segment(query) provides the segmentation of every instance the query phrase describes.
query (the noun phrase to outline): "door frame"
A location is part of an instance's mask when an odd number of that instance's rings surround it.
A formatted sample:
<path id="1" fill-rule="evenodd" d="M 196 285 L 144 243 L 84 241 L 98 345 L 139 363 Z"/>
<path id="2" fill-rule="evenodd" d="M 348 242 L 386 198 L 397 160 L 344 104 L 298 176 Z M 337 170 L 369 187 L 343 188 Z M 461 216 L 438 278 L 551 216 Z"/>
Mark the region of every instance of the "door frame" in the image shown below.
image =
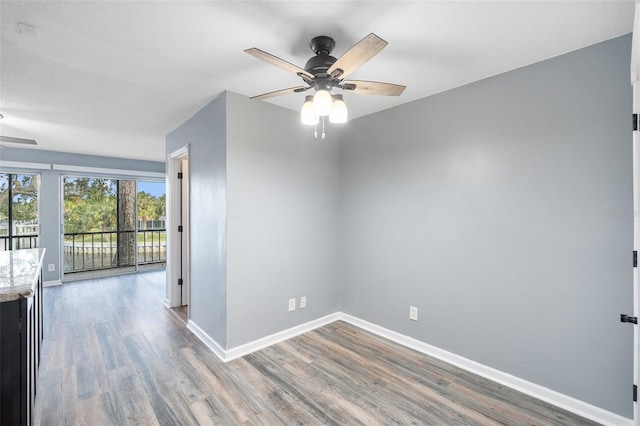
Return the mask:
<path id="1" fill-rule="evenodd" d="M 640 115 L 640 0 L 636 0 L 632 41 L 630 74 L 633 96 L 632 113 Z M 632 132 L 633 158 L 633 224 L 633 249 L 637 252 L 640 248 L 640 128 Z M 633 385 L 640 385 L 640 328 L 636 325 L 634 329 L 633 356 Z M 638 267 L 633 267 L 633 308 L 635 317 L 640 317 L 640 273 Z M 640 426 L 640 404 L 634 401 L 633 406 L 634 425 Z M 636 122 L 639 128 L 640 123 Z"/>
<path id="2" fill-rule="evenodd" d="M 190 208 L 189 197 L 189 160 L 188 155 L 181 158 L 181 168 L 183 175 L 181 182 L 182 193 L 180 193 L 181 199 L 181 220 L 184 232 L 180 236 L 182 239 L 182 255 L 181 259 L 182 265 L 182 276 L 183 280 L 182 293 L 182 298 L 181 302 L 182 306 L 190 306 L 190 222 L 189 220 L 190 216 L 189 212 Z M 188 313 L 187 318 L 190 318 Z"/>
<path id="3" fill-rule="evenodd" d="M 165 306 L 172 308 L 181 306 L 181 291 L 187 292 L 186 300 L 189 300 L 189 286 L 188 281 L 189 261 L 187 256 L 186 263 L 187 268 L 183 263 L 183 278 L 187 277 L 186 285 L 181 290 L 178 280 L 180 276 L 181 259 L 180 246 L 181 236 L 178 227 L 182 210 L 180 200 L 180 194 L 182 182 L 177 176 L 182 170 L 182 161 L 189 158 L 189 144 L 187 144 L 167 155 L 166 189 L 167 199 L 167 240 L 166 291 Z M 189 235 L 188 215 L 183 217 L 184 235 Z M 184 203 L 189 203 L 188 191 L 183 195 Z M 188 186 L 189 176 L 187 172 L 183 177 Z M 183 247 L 185 251 L 188 255 L 188 247 Z"/>

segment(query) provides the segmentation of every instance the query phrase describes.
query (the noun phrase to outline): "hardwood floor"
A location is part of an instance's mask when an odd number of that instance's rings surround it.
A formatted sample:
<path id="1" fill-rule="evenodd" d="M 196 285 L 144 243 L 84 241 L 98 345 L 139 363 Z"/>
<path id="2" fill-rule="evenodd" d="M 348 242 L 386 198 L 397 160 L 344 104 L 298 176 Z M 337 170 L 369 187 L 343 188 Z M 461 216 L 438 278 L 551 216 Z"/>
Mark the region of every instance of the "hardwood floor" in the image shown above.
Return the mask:
<path id="1" fill-rule="evenodd" d="M 594 423 L 414 351 L 390 342 L 343 322 L 337 322 L 225 364 L 221 362 L 189 331 L 177 315 L 164 307 L 164 271 L 70 283 L 45 289 L 45 338 L 36 406 L 36 424 L 49 425 L 77 424 L 88 425 L 134 424 L 149 425 L 233 425 L 244 424 L 269 425 L 288 424 L 393 425 L 419 424 L 440 425 L 573 425 Z"/>
<path id="2" fill-rule="evenodd" d="M 182 322 L 187 323 L 188 321 L 188 306 L 183 306 L 179 307 L 171 308 L 171 312 L 172 312 L 180 318 Z"/>

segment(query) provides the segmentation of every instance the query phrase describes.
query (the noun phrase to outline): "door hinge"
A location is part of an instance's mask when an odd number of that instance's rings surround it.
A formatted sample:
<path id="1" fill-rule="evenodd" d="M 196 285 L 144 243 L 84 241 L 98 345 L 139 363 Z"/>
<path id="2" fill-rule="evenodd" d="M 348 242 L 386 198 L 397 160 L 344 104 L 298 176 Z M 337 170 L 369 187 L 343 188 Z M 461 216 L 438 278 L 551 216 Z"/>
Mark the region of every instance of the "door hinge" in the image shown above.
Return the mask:
<path id="1" fill-rule="evenodd" d="M 620 317 L 620 321 L 624 323 L 630 323 L 637 324 L 637 317 L 633 316 L 630 316 L 625 314 L 621 314 Z"/>
<path id="2" fill-rule="evenodd" d="M 183 232 L 183 227 L 184 226 L 180 225 L 178 227 L 178 232 Z"/>
<path id="3" fill-rule="evenodd" d="M 637 385 L 633 385 L 633 401 L 636 402 L 637 402 Z"/>
<path id="4" fill-rule="evenodd" d="M 183 174 L 182 172 L 178 172 L 177 175 L 178 179 L 183 179 Z"/>
<path id="5" fill-rule="evenodd" d="M 633 267 L 637 267 L 638 255 L 638 253 L 635 249 L 633 252 Z"/>
<path id="6" fill-rule="evenodd" d="M 634 113 L 633 116 L 633 131 L 638 131 L 640 127 L 640 115 L 636 113 Z"/>
<path id="7" fill-rule="evenodd" d="M 180 278 L 178 280 L 178 285 L 181 286 L 183 285 L 183 280 L 184 279 Z"/>

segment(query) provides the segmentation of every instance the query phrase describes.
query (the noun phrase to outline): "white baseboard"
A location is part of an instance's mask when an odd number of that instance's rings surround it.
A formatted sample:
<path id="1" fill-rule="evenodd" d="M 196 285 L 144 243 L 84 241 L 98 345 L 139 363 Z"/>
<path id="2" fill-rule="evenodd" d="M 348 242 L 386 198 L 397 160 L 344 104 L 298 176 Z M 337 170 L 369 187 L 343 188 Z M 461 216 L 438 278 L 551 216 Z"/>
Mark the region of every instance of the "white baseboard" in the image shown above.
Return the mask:
<path id="1" fill-rule="evenodd" d="M 59 279 L 57 280 L 43 281 L 43 287 L 49 287 L 62 285 L 62 281 Z"/>
<path id="2" fill-rule="evenodd" d="M 194 333 L 194 335 L 200 339 L 218 358 L 224 362 L 226 362 L 225 357 L 225 350 L 220 347 L 218 343 L 205 332 L 196 324 L 192 320 L 188 320 L 187 324 L 187 328 Z"/>
<path id="3" fill-rule="evenodd" d="M 434 357 L 453 365 L 541 400 L 586 418 L 605 425 L 628 426 L 633 425 L 633 420 L 600 408 L 566 395 L 560 393 L 466 358 L 428 344 L 418 340 L 344 313 L 339 313 L 339 319 L 375 334 L 417 351 Z"/>
<path id="4" fill-rule="evenodd" d="M 172 307 L 168 299 L 165 298 L 163 301 L 163 304 L 166 308 L 171 309 Z"/>
<path id="5" fill-rule="evenodd" d="M 331 323 L 339 319 L 339 313 L 334 313 L 282 331 L 230 349 L 226 350 L 225 362 L 241 357 L 294 337 Z"/>
<path id="6" fill-rule="evenodd" d="M 186 327 L 193 332 L 204 344 L 212 350 L 217 357 L 225 363 L 265 348 L 288 339 L 331 323 L 339 319 L 339 313 L 334 313 L 282 331 L 227 350 L 223 349 L 219 344 L 190 319 Z"/>

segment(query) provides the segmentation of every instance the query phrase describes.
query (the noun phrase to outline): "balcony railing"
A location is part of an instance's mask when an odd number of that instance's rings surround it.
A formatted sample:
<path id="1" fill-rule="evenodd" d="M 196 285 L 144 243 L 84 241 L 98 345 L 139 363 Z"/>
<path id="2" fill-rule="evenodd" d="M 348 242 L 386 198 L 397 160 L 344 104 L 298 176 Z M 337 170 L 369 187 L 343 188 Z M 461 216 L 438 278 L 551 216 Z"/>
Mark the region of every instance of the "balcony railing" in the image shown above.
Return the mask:
<path id="1" fill-rule="evenodd" d="M 138 230 L 138 264 L 149 264 L 153 263 L 166 262 L 166 229 L 159 229 L 157 230 Z M 142 242 L 140 240 L 142 236 Z"/>
<path id="2" fill-rule="evenodd" d="M 69 233 L 64 234 L 64 272 L 77 272 L 111 268 L 115 268 L 123 265 L 118 265 L 117 252 L 117 243 L 119 234 L 123 239 L 127 235 L 135 234 L 135 231 L 108 231 L 104 232 Z M 138 265 L 160 263 L 166 262 L 166 229 L 155 229 L 153 230 L 141 230 L 137 232 L 137 256 Z"/>
<path id="3" fill-rule="evenodd" d="M 11 249 L 29 249 L 38 247 L 38 234 L 25 234 L 23 235 L 15 235 L 11 237 L 7 236 L 0 236 L 0 250 L 9 250 L 10 248 L 9 243 L 11 239 Z"/>

